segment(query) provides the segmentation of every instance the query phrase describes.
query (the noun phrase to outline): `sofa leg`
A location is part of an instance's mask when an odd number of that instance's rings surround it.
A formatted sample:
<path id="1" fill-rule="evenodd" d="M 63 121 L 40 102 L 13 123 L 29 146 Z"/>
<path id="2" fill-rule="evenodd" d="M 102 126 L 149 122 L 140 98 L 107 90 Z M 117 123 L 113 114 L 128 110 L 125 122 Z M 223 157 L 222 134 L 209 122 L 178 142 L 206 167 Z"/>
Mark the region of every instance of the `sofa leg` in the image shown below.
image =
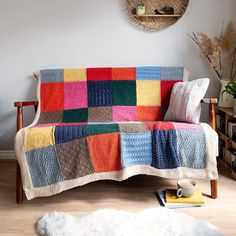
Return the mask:
<path id="1" fill-rule="evenodd" d="M 23 189 L 21 175 L 20 168 L 18 163 L 16 160 L 16 203 L 21 204 L 23 203 Z"/>
<path id="2" fill-rule="evenodd" d="M 217 198 L 218 188 L 218 180 L 210 180 L 211 190 L 211 197 L 212 199 L 216 199 Z"/>

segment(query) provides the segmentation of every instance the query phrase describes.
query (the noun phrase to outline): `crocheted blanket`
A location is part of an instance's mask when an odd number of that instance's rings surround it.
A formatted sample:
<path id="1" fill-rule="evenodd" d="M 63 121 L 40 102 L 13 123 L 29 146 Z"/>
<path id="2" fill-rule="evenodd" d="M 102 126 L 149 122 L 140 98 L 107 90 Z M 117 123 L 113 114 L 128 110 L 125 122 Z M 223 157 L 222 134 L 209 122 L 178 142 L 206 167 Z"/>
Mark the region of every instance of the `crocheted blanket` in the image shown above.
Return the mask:
<path id="1" fill-rule="evenodd" d="M 170 68 L 149 67 L 136 69 L 126 68 L 113 70 L 103 69 L 98 73 L 99 69 L 83 70 L 64 70 L 62 83 L 61 70 L 40 71 L 38 91 L 39 107 L 34 122 L 29 126 L 20 130 L 16 135 L 15 148 L 16 156 L 20 165 L 23 184 L 27 199 L 43 196 L 49 196 L 74 187 L 83 185 L 98 180 L 109 179 L 121 181 L 137 174 L 144 174 L 170 178 L 179 178 L 183 177 L 205 179 L 218 179 L 216 160 L 218 145 L 218 137 L 208 124 L 190 124 L 159 121 L 168 103 L 171 87 L 176 82 L 184 78 L 184 68 Z M 170 81 L 160 79 L 160 74 L 165 78 L 171 78 Z M 108 80 L 111 71 L 113 81 Z M 81 81 L 87 73 L 87 81 Z M 134 87 L 129 87 L 125 82 L 129 82 Z M 137 80 L 132 80 L 134 75 Z M 166 90 L 168 95 L 163 95 Z M 159 106 L 163 103 L 163 109 Z"/>

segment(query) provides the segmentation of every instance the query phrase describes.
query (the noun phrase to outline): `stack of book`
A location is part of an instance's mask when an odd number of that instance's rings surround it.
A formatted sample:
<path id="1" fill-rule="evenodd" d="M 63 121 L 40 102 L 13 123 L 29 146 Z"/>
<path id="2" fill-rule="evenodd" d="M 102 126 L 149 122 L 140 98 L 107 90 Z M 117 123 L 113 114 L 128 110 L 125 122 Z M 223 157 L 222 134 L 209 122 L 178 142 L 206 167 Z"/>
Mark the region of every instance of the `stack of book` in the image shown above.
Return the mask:
<path id="1" fill-rule="evenodd" d="M 183 197 L 178 198 L 176 195 L 176 189 L 161 189 L 156 191 L 156 194 L 158 198 L 161 205 L 170 208 L 178 208 L 197 207 L 204 206 L 205 204 L 205 202 L 201 192 L 200 188 L 196 188 L 195 194 L 191 197 L 187 198 Z"/>

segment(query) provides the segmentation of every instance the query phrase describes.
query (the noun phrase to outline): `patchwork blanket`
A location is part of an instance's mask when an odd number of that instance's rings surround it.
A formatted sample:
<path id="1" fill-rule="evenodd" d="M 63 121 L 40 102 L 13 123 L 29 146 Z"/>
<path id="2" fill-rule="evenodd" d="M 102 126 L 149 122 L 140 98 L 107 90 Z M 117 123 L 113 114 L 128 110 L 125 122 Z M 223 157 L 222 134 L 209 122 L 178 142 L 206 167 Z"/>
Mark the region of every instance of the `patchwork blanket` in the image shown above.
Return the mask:
<path id="1" fill-rule="evenodd" d="M 108 179 L 121 181 L 137 174 L 144 174 L 170 178 L 178 178 L 182 177 L 204 179 L 218 179 L 216 160 L 218 145 L 218 137 L 208 124 L 190 124 L 174 122 L 165 122 L 161 121 L 162 114 L 168 105 L 168 96 L 174 83 L 184 79 L 184 68 L 175 68 L 147 67 L 142 68 L 104 69 L 86 70 L 82 69 L 70 70 L 49 70 L 40 72 L 38 91 L 39 107 L 34 122 L 29 126 L 20 130 L 16 135 L 15 148 L 16 156 L 20 165 L 23 184 L 27 199 L 43 196 L 49 196 L 74 187 L 83 185 L 94 181 Z M 170 78 L 169 82 L 160 78 Z M 165 90 L 168 94 L 164 94 Z"/>

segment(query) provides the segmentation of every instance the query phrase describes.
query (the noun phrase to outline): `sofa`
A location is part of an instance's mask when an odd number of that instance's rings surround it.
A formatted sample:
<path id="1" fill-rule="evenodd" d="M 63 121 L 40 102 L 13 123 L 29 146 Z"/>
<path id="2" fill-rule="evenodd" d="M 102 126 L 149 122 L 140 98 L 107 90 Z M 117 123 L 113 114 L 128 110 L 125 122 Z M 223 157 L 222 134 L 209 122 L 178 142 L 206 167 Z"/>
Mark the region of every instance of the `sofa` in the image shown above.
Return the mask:
<path id="1" fill-rule="evenodd" d="M 171 92 L 175 82 L 188 81 L 189 73 L 184 67 L 145 67 L 132 68 L 89 68 L 41 70 L 34 75 L 38 80 L 37 96 L 39 101 L 27 102 L 16 102 L 17 112 L 17 132 L 15 140 L 15 152 L 17 160 L 17 202 L 23 202 L 23 189 L 28 200 L 38 197 L 54 195 L 66 190 L 100 180 L 114 180 L 121 181 L 135 175 L 141 174 L 157 176 L 165 178 L 182 178 L 209 179 L 211 183 L 211 194 L 212 198 L 217 198 L 217 182 L 218 176 L 216 159 L 217 139 L 216 141 L 214 107 L 217 102 L 217 99 L 206 99 L 202 101 L 209 104 L 210 125 L 203 123 L 195 124 L 163 120 L 169 104 Z M 23 106 L 35 106 L 36 112 L 35 118 L 32 124 L 23 128 Z"/>

